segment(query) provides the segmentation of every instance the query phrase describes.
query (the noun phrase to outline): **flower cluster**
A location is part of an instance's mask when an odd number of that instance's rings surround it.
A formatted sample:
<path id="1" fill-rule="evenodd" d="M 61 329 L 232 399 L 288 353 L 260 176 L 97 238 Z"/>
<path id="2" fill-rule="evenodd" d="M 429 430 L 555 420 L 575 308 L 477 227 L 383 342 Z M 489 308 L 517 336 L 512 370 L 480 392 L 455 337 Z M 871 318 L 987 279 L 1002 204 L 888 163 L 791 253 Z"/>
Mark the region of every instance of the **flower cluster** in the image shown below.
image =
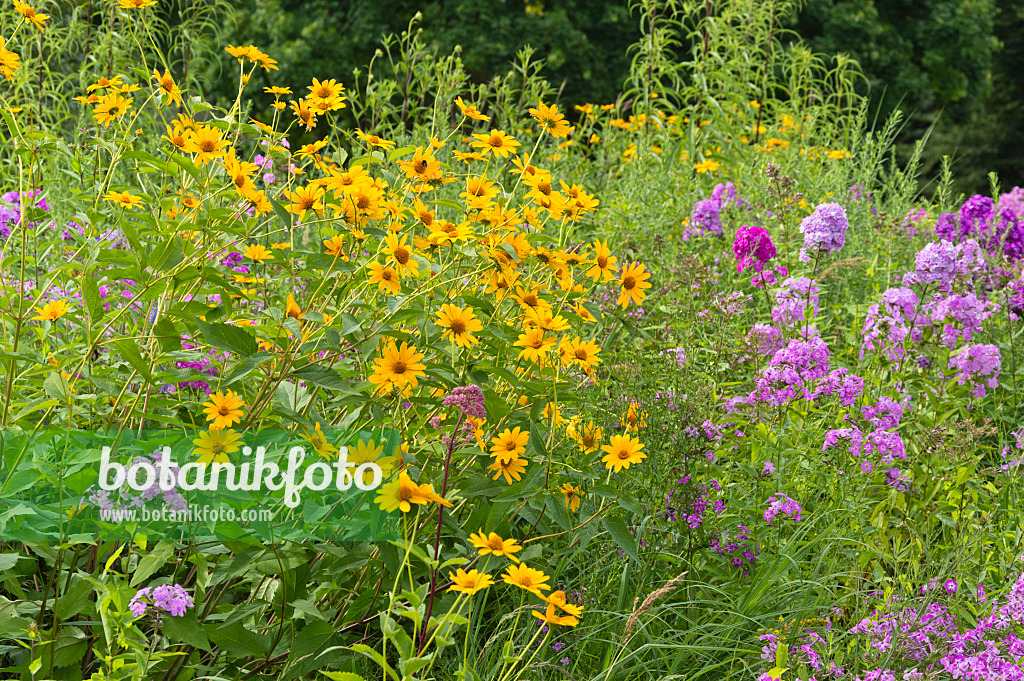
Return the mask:
<path id="1" fill-rule="evenodd" d="M 773 521 L 780 513 L 797 524 L 801 521 L 803 509 L 799 503 L 785 494 L 779 493 L 768 498 L 768 507 L 764 512 L 763 516 L 766 524 L 770 525 Z"/>
<path id="2" fill-rule="evenodd" d="M 733 567 L 741 568 L 743 577 L 748 575 L 759 554 L 759 548 L 756 542 L 752 538 L 752 531 L 744 525 L 737 525 L 735 537 L 728 532 L 722 532 L 720 536 L 713 537 L 710 542 L 711 549 L 717 554 L 727 559 Z"/>
<path id="3" fill-rule="evenodd" d="M 131 600 L 128 607 L 135 617 L 142 617 L 151 609 L 155 617 L 159 619 L 164 614 L 177 617 L 183 615 L 195 605 L 192 599 L 183 587 L 177 584 L 163 585 L 154 588 L 148 587 L 139 590 Z"/>
<path id="4" fill-rule="evenodd" d="M 943 239 L 939 242 L 931 242 L 915 255 L 915 272 L 906 274 L 903 281 L 904 286 L 936 284 L 939 291 L 949 291 L 950 287 L 957 272 L 957 252 L 954 244 Z"/>
<path id="5" fill-rule="evenodd" d="M 756 272 L 762 272 L 766 263 L 776 256 L 776 249 L 767 230 L 762 227 L 753 227 L 745 225 L 737 230 L 733 246 L 733 252 L 737 262 L 737 272 L 741 272 L 752 266 Z"/>
<path id="6" fill-rule="evenodd" d="M 684 238 L 696 238 L 710 234 L 717 236 L 722 236 L 721 217 L 720 219 L 721 208 L 720 203 L 713 199 L 704 199 L 696 202 L 692 209 L 688 229 Z"/>
<path id="7" fill-rule="evenodd" d="M 809 305 L 813 311 L 813 317 L 819 313 L 819 299 L 818 295 L 820 288 L 814 281 L 806 277 L 789 277 L 782 284 L 775 294 L 776 304 L 772 311 L 772 318 L 775 323 L 782 326 L 800 326 L 804 324 L 807 306 Z"/>
<path id="8" fill-rule="evenodd" d="M 999 348 L 990 344 L 977 344 L 964 347 L 958 352 L 950 357 L 949 368 L 956 370 L 956 379 L 959 385 L 965 385 L 970 381 L 972 388 L 972 395 L 977 398 L 983 398 L 986 393 L 986 386 L 993 389 L 997 388 L 1001 365 L 1001 356 Z"/>
<path id="9" fill-rule="evenodd" d="M 938 218 L 934 232 L 940 239 L 958 243 L 968 238 L 975 238 L 990 256 L 995 257 L 1003 256 L 1012 262 L 1024 258 L 1024 225 L 1021 218 L 1015 211 L 1017 193 L 1003 196 L 998 209 L 990 198 L 975 194 L 962 205 L 957 214 L 944 213 Z"/>
<path id="10" fill-rule="evenodd" d="M 757 376 L 755 386 L 749 397 L 750 403 L 762 402 L 775 407 L 798 399 L 812 401 L 817 397 L 816 383 L 829 373 L 830 353 L 827 344 L 819 337 L 813 337 L 806 341 L 795 339 L 789 341 L 788 345 L 777 350 L 766 368 Z M 842 383 L 842 379 L 837 376 L 834 380 L 824 382 L 828 395 L 836 392 L 839 387 L 836 382 Z"/>
<path id="11" fill-rule="evenodd" d="M 841 250 L 845 243 L 845 239 L 849 224 L 845 210 L 839 203 L 824 203 L 816 207 L 812 214 L 802 219 L 800 226 L 800 231 L 804 236 L 804 245 L 799 257 L 802 262 L 810 262 L 811 258 Z"/>

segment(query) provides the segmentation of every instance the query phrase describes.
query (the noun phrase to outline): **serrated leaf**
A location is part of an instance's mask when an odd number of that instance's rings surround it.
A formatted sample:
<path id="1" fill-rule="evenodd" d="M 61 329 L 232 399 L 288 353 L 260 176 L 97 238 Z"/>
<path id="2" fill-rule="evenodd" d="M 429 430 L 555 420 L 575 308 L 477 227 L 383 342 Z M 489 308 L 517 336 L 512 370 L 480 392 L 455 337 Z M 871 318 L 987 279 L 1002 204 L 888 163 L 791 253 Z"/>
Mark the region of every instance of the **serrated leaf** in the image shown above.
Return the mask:
<path id="1" fill-rule="evenodd" d="M 195 318 L 199 333 L 199 339 L 210 346 L 236 354 L 243 358 L 258 353 L 258 347 L 255 337 L 240 327 L 218 322 L 208 322 Z"/>

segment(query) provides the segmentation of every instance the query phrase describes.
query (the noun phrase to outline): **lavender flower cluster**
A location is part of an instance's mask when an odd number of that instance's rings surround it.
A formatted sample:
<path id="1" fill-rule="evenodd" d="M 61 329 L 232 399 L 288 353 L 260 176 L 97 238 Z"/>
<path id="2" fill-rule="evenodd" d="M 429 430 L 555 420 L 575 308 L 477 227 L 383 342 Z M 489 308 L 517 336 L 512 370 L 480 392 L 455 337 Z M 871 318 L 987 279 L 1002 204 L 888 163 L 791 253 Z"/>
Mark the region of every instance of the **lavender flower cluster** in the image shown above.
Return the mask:
<path id="1" fill-rule="evenodd" d="M 891 596 L 849 629 L 848 633 L 864 640 L 856 660 L 868 668 L 858 674 L 840 666 L 829 657 L 830 646 L 822 636 L 812 629 L 791 633 L 789 638 L 797 641 L 789 646 L 790 666 L 805 665 L 811 672 L 808 681 L 840 680 L 847 681 L 912 681 L 928 679 L 939 681 L 1024 681 L 1024 637 L 1019 633 L 1024 625 L 1024 575 L 1017 577 L 1005 596 L 990 600 L 983 585 L 961 598 L 968 599 L 979 614 L 976 620 L 964 618 L 944 601 L 961 591 L 955 580 L 930 580 L 921 590 L 921 596 L 905 600 Z M 771 632 L 760 637 L 765 642 L 760 658 L 769 666 L 774 664 L 776 649 L 784 637 Z M 832 620 L 824 619 L 827 629 L 832 630 Z M 761 680 L 771 678 L 763 673 Z"/>
<path id="2" fill-rule="evenodd" d="M 134 616 L 141 617 L 145 615 L 150 608 L 154 611 L 154 615 L 158 619 L 164 614 L 177 617 L 184 615 L 187 610 L 193 608 L 195 604 L 192 599 L 183 587 L 177 584 L 163 585 L 154 588 L 148 587 L 139 590 L 131 600 L 128 607 Z"/>
<path id="3" fill-rule="evenodd" d="M 96 489 L 88 495 L 88 502 L 98 507 L 100 511 L 108 512 L 142 507 L 147 502 L 159 499 L 169 511 L 180 512 L 187 511 L 189 507 L 186 499 L 178 490 L 176 484 L 165 489 L 157 476 L 148 487 L 134 495 L 126 480 L 118 489 L 112 490 Z M 127 479 L 132 479 L 132 467 L 136 464 L 145 464 L 152 465 L 160 461 L 161 455 L 159 451 L 148 454 L 149 461 L 144 457 L 136 457 L 128 467 Z M 173 481 L 178 481 L 179 470 L 177 466 L 169 466 Z"/>
<path id="4" fill-rule="evenodd" d="M 752 538 L 752 533 L 748 527 L 737 524 L 735 537 L 728 532 L 723 532 L 720 536 L 711 538 L 710 547 L 715 553 L 727 559 L 733 567 L 742 569 L 742 576 L 745 577 L 749 574 L 749 570 L 753 567 L 759 554 L 759 548 L 757 544 Z"/>
<path id="5" fill-rule="evenodd" d="M 770 525 L 777 516 L 781 514 L 795 523 L 799 523 L 802 518 L 802 513 L 803 509 L 798 502 L 794 500 L 785 494 L 779 493 L 768 498 L 769 505 L 763 515 L 766 525 Z"/>
<path id="6" fill-rule="evenodd" d="M 970 238 L 976 239 L 990 257 L 1003 256 L 1011 262 L 1024 258 L 1024 224 L 1020 215 L 1015 212 L 1018 199 L 1016 193 L 1009 198 L 1003 197 L 998 208 L 990 198 L 975 194 L 963 204 L 957 214 L 944 213 L 938 218 L 934 232 L 940 239 L 947 240 L 955 244 Z"/>
<path id="7" fill-rule="evenodd" d="M 838 251 L 845 245 L 845 238 L 849 225 L 845 210 L 839 203 L 826 203 L 817 206 L 811 215 L 804 218 L 801 222 L 800 231 L 804 236 L 804 246 L 800 252 L 799 259 L 803 262 L 810 262 L 813 256 L 819 256 Z"/>
<path id="8" fill-rule="evenodd" d="M 776 304 L 772 311 L 773 321 L 778 325 L 791 327 L 804 324 L 807 306 L 812 307 L 814 317 L 819 313 L 819 295 L 820 287 L 812 280 L 806 277 L 789 277 L 782 284 L 775 294 Z"/>
<path id="9" fill-rule="evenodd" d="M 860 425 L 852 423 L 850 414 L 845 415 L 843 420 L 851 425 L 841 428 L 828 430 L 822 446 L 822 452 L 837 446 L 842 442 L 846 443 L 848 451 L 855 460 L 859 461 L 861 473 L 873 473 L 876 464 L 891 466 L 898 460 L 904 462 L 907 458 L 905 445 L 897 429 L 904 414 L 903 405 L 884 395 L 874 405 L 861 408 L 861 421 Z M 894 482 L 898 482 L 902 492 L 908 490 L 909 481 L 898 468 L 894 469 L 890 468 L 888 481 L 891 486 L 898 487 Z"/>
<path id="10" fill-rule="evenodd" d="M 830 353 L 827 344 L 819 337 L 812 337 L 805 341 L 792 338 L 786 346 L 775 352 L 767 367 L 757 376 L 754 388 L 745 401 L 750 404 L 762 403 L 772 406 L 781 406 L 795 400 L 815 401 L 823 397 L 837 396 L 843 405 L 852 406 L 862 394 L 864 383 L 862 379 L 851 373 L 845 368 L 830 369 Z"/>
<path id="11" fill-rule="evenodd" d="M 36 199 L 41 193 L 41 189 L 21 193 L 14 191 L 7 192 L 0 196 L 0 240 L 6 241 L 10 236 L 12 229 L 21 222 L 22 213 L 24 208 L 36 207 L 49 212 L 50 208 L 44 197 Z M 34 228 L 35 223 L 29 223 L 26 228 L 30 229 Z"/>
<path id="12" fill-rule="evenodd" d="M 692 207 L 689 223 L 683 234 L 683 240 L 687 241 L 711 234 L 722 237 L 721 213 L 731 207 L 742 207 L 748 204 L 740 195 L 732 182 L 716 185 L 712 192 L 711 198 L 699 200 Z"/>

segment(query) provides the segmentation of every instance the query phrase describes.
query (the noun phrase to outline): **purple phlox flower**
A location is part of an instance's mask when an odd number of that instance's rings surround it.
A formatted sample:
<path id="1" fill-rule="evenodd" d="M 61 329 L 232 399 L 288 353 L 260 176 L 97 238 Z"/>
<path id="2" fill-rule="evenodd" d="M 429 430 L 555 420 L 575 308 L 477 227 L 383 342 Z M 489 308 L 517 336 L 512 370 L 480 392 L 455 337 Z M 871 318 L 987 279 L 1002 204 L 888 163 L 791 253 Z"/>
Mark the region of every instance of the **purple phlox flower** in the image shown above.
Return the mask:
<path id="1" fill-rule="evenodd" d="M 1000 309 L 999 305 L 993 302 L 981 299 L 974 293 L 963 295 L 953 295 L 936 300 L 925 306 L 925 311 L 929 314 L 931 322 L 941 334 L 942 342 L 952 349 L 961 341 L 969 342 L 975 334 L 983 330 L 980 324 Z"/>
<path id="2" fill-rule="evenodd" d="M 748 204 L 739 194 L 733 182 L 729 182 L 717 184 L 713 189 L 711 195 L 711 199 L 717 203 L 720 211 L 728 208 L 731 206 L 742 207 Z"/>
<path id="3" fill-rule="evenodd" d="M 969 380 L 973 386 L 972 393 L 975 398 L 983 398 L 986 393 L 986 386 L 993 389 L 998 388 L 998 379 L 1001 367 L 1001 355 L 998 347 L 988 344 L 977 344 L 964 347 L 958 352 L 950 357 L 949 368 L 958 370 L 956 376 L 959 385 L 966 385 Z"/>
<path id="4" fill-rule="evenodd" d="M 722 232 L 720 215 L 721 209 L 718 202 L 712 199 L 704 199 L 696 202 L 692 208 L 689 225 L 684 236 L 685 240 L 696 238 L 710 234 L 721 236 Z"/>
<path id="5" fill-rule="evenodd" d="M 813 254 L 823 255 L 841 250 L 845 243 L 845 237 L 849 224 L 844 208 L 839 203 L 825 203 L 817 206 L 812 214 L 801 220 L 800 231 L 804 236 L 804 247 L 800 253 L 800 260 L 809 263 Z"/>
<path id="6" fill-rule="evenodd" d="M 773 355 L 782 347 L 783 337 L 782 331 L 776 327 L 768 324 L 755 324 L 750 330 L 747 335 L 747 342 L 760 356 L 769 356 Z"/>
<path id="7" fill-rule="evenodd" d="M 803 510 L 800 504 L 785 494 L 779 493 L 768 498 L 769 505 L 764 514 L 765 523 L 769 526 L 780 513 L 797 523 L 801 521 L 801 514 Z"/>
<path id="8" fill-rule="evenodd" d="M 789 277 L 783 282 L 781 287 L 776 293 L 776 305 L 771 312 L 774 323 L 783 326 L 803 325 L 806 309 L 809 302 L 815 316 L 819 313 L 819 295 L 820 287 L 812 280 L 806 277 Z"/>
<path id="9" fill-rule="evenodd" d="M 752 227 L 745 224 L 736 231 L 733 247 L 733 252 L 737 262 L 737 272 L 741 272 L 751 266 L 758 272 L 762 272 L 767 262 L 776 256 L 776 248 L 767 230 L 762 227 Z"/>
<path id="10" fill-rule="evenodd" d="M 940 291 L 948 291 L 956 273 L 956 249 L 953 243 L 943 240 L 939 242 L 931 242 L 915 255 L 915 271 L 904 277 L 904 286 L 915 284 L 937 284 Z"/>
<path id="11" fill-rule="evenodd" d="M 131 600 L 128 607 L 137 618 L 146 614 L 148 608 L 153 608 L 157 617 L 165 614 L 176 617 L 184 615 L 187 610 L 193 608 L 195 604 L 192 599 L 182 586 L 176 584 L 172 585 L 162 585 L 154 588 L 148 587 L 139 590 Z"/>
<path id="12" fill-rule="evenodd" d="M 1014 187 L 1012 190 L 1001 195 L 997 208 L 997 211 L 1009 210 L 1019 220 L 1024 220 L 1024 187 Z"/>

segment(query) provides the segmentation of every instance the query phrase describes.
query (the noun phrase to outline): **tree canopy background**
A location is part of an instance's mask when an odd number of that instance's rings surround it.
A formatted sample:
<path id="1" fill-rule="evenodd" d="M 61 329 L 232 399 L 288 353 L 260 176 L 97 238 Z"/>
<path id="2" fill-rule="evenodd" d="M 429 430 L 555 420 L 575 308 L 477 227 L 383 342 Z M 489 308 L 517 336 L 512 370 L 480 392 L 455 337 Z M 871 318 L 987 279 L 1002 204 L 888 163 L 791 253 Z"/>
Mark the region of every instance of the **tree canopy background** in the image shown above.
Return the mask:
<path id="1" fill-rule="evenodd" d="M 944 153 L 953 157 L 959 188 L 966 192 L 988 192 L 990 171 L 998 172 L 1003 188 L 1024 184 L 1024 7 L 1024 0 L 808 0 L 782 22 L 822 54 L 846 53 L 860 64 L 865 77 L 863 85 L 880 122 L 896 106 L 907 114 L 903 137 L 908 142 L 918 138 L 934 125 L 926 151 L 926 169 L 934 174 Z M 284 83 L 311 82 L 314 77 L 350 81 L 354 69 L 366 70 L 384 35 L 401 33 L 418 12 L 424 39 L 444 55 L 460 46 L 463 67 L 481 82 L 508 70 L 519 49 L 528 44 L 545 63 L 543 73 L 560 93 L 559 102 L 571 111 L 572 104 L 614 102 L 630 69 L 627 48 L 640 37 L 639 17 L 631 12 L 627 0 L 251 0 L 237 6 L 228 34 L 238 42 L 255 43 L 279 61 L 281 70 L 274 80 Z M 233 98 L 232 59 L 225 53 L 223 73 L 211 95 Z"/>

